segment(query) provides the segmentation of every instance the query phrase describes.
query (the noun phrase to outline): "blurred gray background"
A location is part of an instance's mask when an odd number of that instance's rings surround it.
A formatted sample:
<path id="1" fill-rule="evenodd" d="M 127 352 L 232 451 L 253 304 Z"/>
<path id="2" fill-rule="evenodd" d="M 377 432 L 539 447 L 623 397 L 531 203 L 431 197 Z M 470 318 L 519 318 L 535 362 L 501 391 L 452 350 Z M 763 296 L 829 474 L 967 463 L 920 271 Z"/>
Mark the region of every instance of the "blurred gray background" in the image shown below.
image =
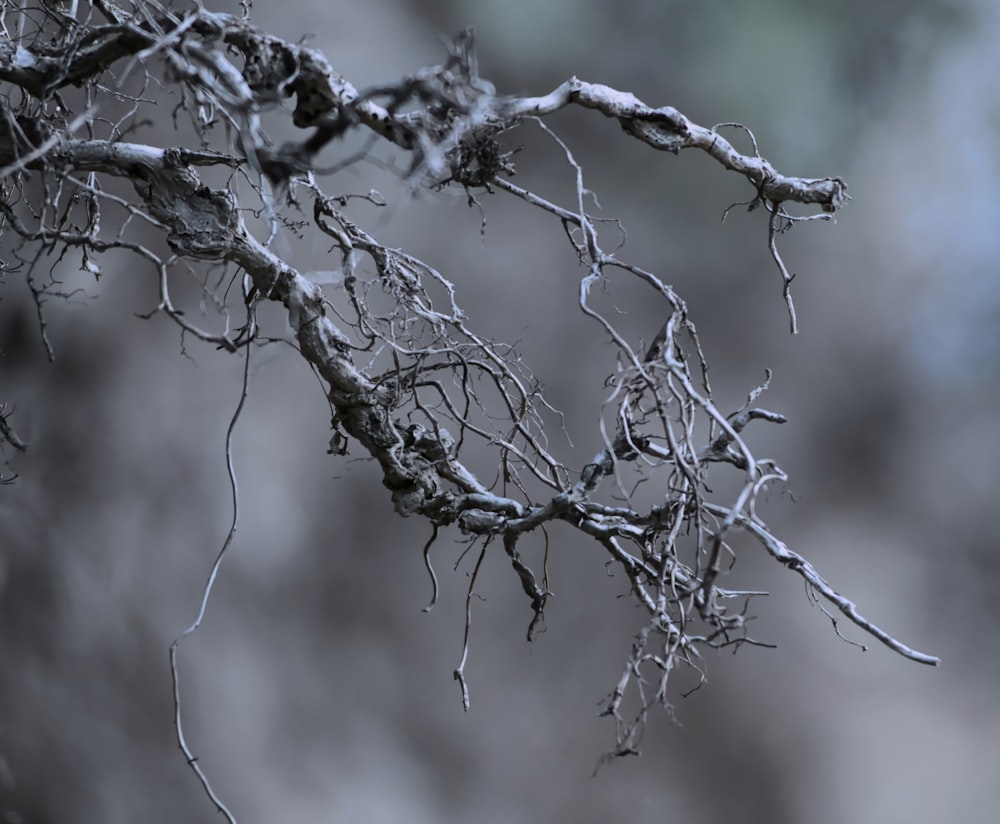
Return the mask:
<path id="1" fill-rule="evenodd" d="M 255 22 L 293 41 L 307 34 L 358 87 L 390 82 L 442 58 L 439 35 L 477 26 L 481 72 L 505 94 L 543 94 L 572 75 L 629 90 L 651 105 L 672 104 L 702 125 L 738 120 L 754 130 L 763 154 L 785 174 L 846 177 L 853 200 L 834 223 L 801 224 L 781 240 L 791 270 L 802 333 L 789 336 L 779 277 L 767 255 L 765 214 L 723 209 L 753 192 L 705 156 L 655 154 L 594 112 L 561 113 L 550 122 L 576 153 L 607 216 L 621 218 L 630 233 L 622 257 L 657 271 L 685 297 L 705 344 L 720 408 L 734 409 L 770 367 L 775 379 L 760 403 L 790 416 L 788 425 L 753 430 L 750 445 L 791 473 L 791 494 L 770 497 L 767 523 L 873 619 L 911 645 L 945 659 L 937 670 L 910 663 L 845 627 L 869 652 L 840 641 L 795 578 L 747 543 L 733 579 L 773 594 L 755 603 L 754 636 L 779 645 L 709 658 L 708 685 L 652 719 L 639 758 L 619 761 L 590 776 L 615 731 L 596 711 L 616 680 L 639 621 L 597 548 L 566 533 L 553 535 L 548 631 L 530 646 L 523 640 L 530 610 L 503 556 L 488 556 L 473 624 L 468 715 L 451 675 L 460 657 L 467 563 L 452 571 L 462 547 L 449 536 L 434 550 L 444 594 L 435 611 L 420 613 L 431 592 L 420 559 L 427 525 L 397 518 L 371 464 L 325 455 L 329 426 L 320 387 L 291 351 L 259 359 L 235 442 L 244 518 L 200 631 L 180 648 L 187 734 L 203 768 L 241 821 L 408 822 L 612 821 L 923 822 L 993 820 L 1000 800 L 996 514 L 1000 493 L 997 411 L 1000 398 L 1000 137 L 1000 4 L 993 2 L 589 2 L 549 0 L 329 3 L 257 3 Z M 9 822 L 152 822 L 217 820 L 174 742 L 167 645 L 195 616 L 204 580 L 229 523 L 223 436 L 239 395 L 240 360 L 180 337 L 166 318 L 136 319 L 157 302 L 152 275 L 109 264 L 102 282 L 46 309 L 57 362 L 46 364 L 24 285 L 10 276 L 0 290 L 0 399 L 17 404 L 13 422 L 31 449 L 12 464 L 20 480 L 0 490 L 0 812 Z M 506 196 L 484 197 L 486 233 L 460 193 L 423 194 L 367 226 L 453 277 L 474 328 L 515 341 L 568 418 L 581 467 L 597 447 L 595 402 L 613 363 L 599 336 L 574 307 L 580 271 L 558 224 Z M 549 140 L 525 131 L 517 182 L 568 204 L 573 176 Z M 662 317 L 620 282 L 622 300 L 635 321 L 633 340 L 650 338 Z M 321 242 L 294 242 L 288 254 L 303 269 L 332 269 Z M 329 192 L 368 190 L 365 165 L 327 182 Z"/>

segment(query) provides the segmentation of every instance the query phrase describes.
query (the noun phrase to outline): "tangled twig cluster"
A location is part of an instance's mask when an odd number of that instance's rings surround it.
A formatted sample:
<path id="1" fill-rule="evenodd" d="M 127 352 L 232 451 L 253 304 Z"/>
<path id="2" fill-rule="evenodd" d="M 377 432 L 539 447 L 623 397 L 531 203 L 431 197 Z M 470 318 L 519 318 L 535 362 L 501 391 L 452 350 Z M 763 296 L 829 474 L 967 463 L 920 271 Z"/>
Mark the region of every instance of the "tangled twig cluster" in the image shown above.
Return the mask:
<path id="1" fill-rule="evenodd" d="M 756 404 L 767 382 L 750 392 L 745 405 L 726 414 L 715 406 L 700 339 L 681 298 L 660 277 L 604 250 L 586 199 L 582 170 L 565 144 L 544 126 L 544 117 L 568 105 L 590 109 L 617 120 L 624 132 L 658 150 L 700 149 L 750 182 L 753 201 L 769 213 L 769 246 L 782 276 L 793 330 L 795 323 L 789 276 L 774 241 L 790 221 L 830 217 L 846 202 L 846 185 L 837 177 L 807 179 L 783 176 L 761 156 L 740 154 L 715 128 L 701 127 L 670 106 L 651 108 L 633 95 L 573 78 L 541 98 L 502 97 L 478 74 L 471 32 L 456 38 L 445 62 L 395 84 L 360 92 L 315 49 L 283 41 L 254 27 L 248 19 L 199 9 L 181 13 L 147 2 L 127 9 L 109 0 L 93 0 L 86 18 L 57 11 L 4 11 L 0 49 L 0 229 L 16 241 L 4 273 L 23 272 L 35 298 L 42 337 L 46 340 L 43 302 L 62 293 L 57 279 L 40 271 L 45 256 L 79 255 L 82 267 L 99 277 L 102 254 L 124 249 L 158 278 L 158 312 L 170 316 L 184 334 L 238 353 L 260 339 L 257 308 L 269 300 L 286 306 L 296 347 L 327 385 L 335 455 L 359 449 L 376 460 L 399 515 L 427 519 L 435 535 L 423 551 L 437 593 L 430 551 L 440 529 L 454 525 L 480 549 L 502 546 L 530 604 L 529 638 L 540 625 L 551 594 L 547 574 L 524 561 L 521 540 L 560 521 L 597 542 L 625 576 L 646 617 L 604 709 L 619 722 L 615 755 L 634 752 L 649 707 L 668 704 L 668 677 L 680 663 L 699 669 L 704 649 L 748 643 L 746 606 L 755 593 L 725 589 L 720 582 L 733 557 L 732 536 L 746 532 L 780 563 L 802 576 L 810 593 L 895 651 L 915 661 L 934 664 L 938 659 L 910 649 L 866 620 L 807 563 L 770 532 L 754 508 L 763 489 L 786 480 L 780 466 L 754 455 L 745 438 L 749 429 L 785 418 Z M 509 193 L 558 220 L 583 267 L 577 306 L 615 347 L 618 365 L 599 416 L 601 441 L 590 459 L 570 466 L 551 453 L 548 438 L 559 417 L 514 348 L 482 336 L 469 326 L 451 280 L 426 262 L 386 246 L 349 215 L 349 195 L 324 193 L 318 155 L 358 131 L 370 135 L 362 154 L 386 140 L 407 154 L 406 185 Z M 576 203 L 561 206 L 515 184 L 507 133 L 531 119 L 558 141 L 576 175 Z M 331 238 L 340 258 L 344 292 L 335 300 L 276 253 L 272 244 L 282 224 L 301 232 L 307 224 Z M 641 281 L 663 308 L 664 323 L 647 344 L 593 305 L 592 289 L 605 286 L 612 270 Z M 219 331 L 199 328 L 174 304 L 170 289 L 177 272 L 197 261 L 218 275 L 218 305 L 227 322 Z M 130 141 L 151 105 L 153 75 L 177 94 L 174 117 L 187 116 L 201 142 L 197 149 Z M 276 147 L 262 126 L 262 114 L 281 110 L 292 99 L 291 121 L 309 135 Z M 709 467 L 727 463 L 740 483 L 732 499 L 720 500 L 705 483 Z M 488 445 L 496 461 L 487 473 L 473 471 L 464 460 L 473 439 Z M 231 329 L 226 293 L 241 282 L 240 326 Z M 657 502 L 642 507 L 632 495 L 638 477 L 657 490 Z M 467 707 L 468 623 L 465 652 L 455 673 Z M 811 217 L 793 217 L 783 207 L 790 202 L 820 206 Z M 213 189 L 201 177 L 224 169 L 226 184 Z M 303 199 L 312 202 L 311 217 L 296 223 Z M 624 709 L 628 694 L 636 695 L 638 711 Z M 252 227 L 245 216 L 252 207 L 262 219 Z M 2 416 L 4 439 L 17 446 Z"/>

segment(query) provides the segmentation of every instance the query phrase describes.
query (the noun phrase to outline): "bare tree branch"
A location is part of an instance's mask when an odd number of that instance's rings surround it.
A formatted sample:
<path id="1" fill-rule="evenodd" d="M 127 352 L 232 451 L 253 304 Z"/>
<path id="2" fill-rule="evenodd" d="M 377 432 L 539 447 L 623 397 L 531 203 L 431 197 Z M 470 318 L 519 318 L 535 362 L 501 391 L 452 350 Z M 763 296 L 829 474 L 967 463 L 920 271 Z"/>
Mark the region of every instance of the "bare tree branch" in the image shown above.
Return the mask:
<path id="1" fill-rule="evenodd" d="M 783 415 L 752 405 L 767 385 L 756 388 L 743 407 L 727 414 L 715 406 L 702 345 L 685 303 L 661 277 L 603 250 L 599 220 L 588 212 L 584 171 L 567 144 L 544 124 L 545 117 L 572 104 L 616 119 L 627 134 L 660 151 L 701 150 L 752 185 L 752 205 L 764 204 L 769 215 L 766 243 L 781 274 L 793 332 L 796 326 L 790 275 L 777 250 L 777 235 L 795 220 L 831 217 L 847 202 L 846 185 L 839 177 L 802 178 L 782 174 L 758 153 L 743 155 L 714 128 L 699 126 L 671 106 L 650 107 L 628 92 L 572 78 L 542 97 L 504 97 L 479 76 L 471 31 L 456 38 L 443 65 L 422 70 L 398 83 L 360 92 L 314 48 L 288 43 L 235 16 L 206 11 L 176 12 L 148 2 L 127 11 L 113 2 L 94 2 L 108 23 L 29 16 L 22 36 L 0 42 L 0 80 L 21 94 L 0 96 L 0 230 L 10 234 L 31 278 L 43 255 L 79 255 L 83 267 L 99 275 L 99 255 L 113 249 L 127 252 L 157 279 L 160 311 L 186 334 L 233 352 L 244 351 L 259 335 L 254 310 L 265 300 L 282 304 L 299 353 L 325 382 L 333 423 L 330 454 L 359 450 L 376 460 L 398 515 L 426 519 L 434 533 L 423 551 L 436 602 L 438 585 L 428 553 L 440 530 L 453 525 L 480 551 L 467 591 L 465 640 L 455 676 L 469 705 L 465 667 L 470 649 L 472 597 L 487 550 L 501 546 L 528 600 L 530 639 L 549 605 L 548 577 L 523 560 L 524 536 L 561 523 L 600 545 L 646 617 L 605 708 L 618 724 L 614 756 L 636 752 L 648 707 L 668 707 L 668 677 L 682 663 L 700 673 L 703 650 L 760 643 L 747 634 L 747 608 L 755 593 L 720 586 L 734 554 L 730 534 L 745 530 L 860 629 L 915 662 L 937 664 L 939 659 L 913 650 L 877 627 L 766 528 L 754 509 L 763 490 L 785 483 L 784 471 L 750 449 L 751 422 L 784 423 Z M 431 264 L 381 243 L 348 209 L 349 196 L 324 193 L 318 154 L 356 131 L 390 143 L 408 156 L 407 187 L 460 185 L 470 195 L 505 191 L 559 222 L 584 269 L 577 306 L 613 348 L 617 358 L 589 460 L 561 457 L 548 440 L 562 424 L 515 347 L 486 338 L 469 326 L 454 284 Z M 561 149 L 575 181 L 575 203 L 558 205 L 509 180 L 515 170 L 509 134 L 525 123 L 539 124 Z M 278 227 L 308 224 L 339 251 L 343 292 L 336 300 L 271 249 Z M 153 74 L 177 94 L 176 115 L 188 116 L 202 146 L 158 146 L 126 138 L 152 103 L 143 95 Z M 636 279 L 662 312 L 663 321 L 648 346 L 617 317 L 607 317 L 594 299 L 595 287 L 608 290 L 612 275 Z M 171 272 L 197 263 L 220 275 L 222 329 L 196 328 L 173 302 Z M 235 533 L 238 501 L 230 447 L 234 417 L 225 450 L 234 492 L 233 524 L 205 588 L 197 619 L 171 647 L 178 742 L 221 813 L 234 819 L 210 788 L 183 736 L 176 645 L 199 627 L 221 560 Z M 294 96 L 292 123 L 310 136 L 276 147 L 262 126 L 261 113 Z M 732 500 L 718 500 L 707 483 L 708 468 L 720 465 L 739 482 Z M 233 284 L 242 282 L 241 327 L 231 328 L 227 298 Z M 496 463 L 480 469 L 470 464 L 469 441 L 488 446 Z M 640 480 L 656 486 L 658 503 L 641 506 L 632 493 Z M 52 275 L 31 285 L 38 306 L 59 287 Z M 228 171 L 228 183 L 216 189 L 202 180 L 207 169 Z M 818 213 L 795 218 L 784 210 L 788 202 L 820 207 Z M 109 76 L 114 79 L 114 100 L 92 94 Z M 20 443 L 1 415 L 0 436 L 17 449 Z M 628 717 L 622 703 L 631 689 L 641 710 Z M 151 231 L 159 232 L 170 254 L 142 239 Z M 297 214 L 302 199 L 312 204 L 308 222 Z"/>

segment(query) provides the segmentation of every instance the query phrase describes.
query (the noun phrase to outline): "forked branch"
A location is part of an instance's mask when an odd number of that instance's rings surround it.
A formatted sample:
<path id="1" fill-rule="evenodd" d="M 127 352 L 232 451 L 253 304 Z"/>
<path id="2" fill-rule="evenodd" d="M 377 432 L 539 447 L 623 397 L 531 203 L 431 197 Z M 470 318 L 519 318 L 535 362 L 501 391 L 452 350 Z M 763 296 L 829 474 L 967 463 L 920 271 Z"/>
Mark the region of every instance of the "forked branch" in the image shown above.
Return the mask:
<path id="1" fill-rule="evenodd" d="M 283 304 L 298 351 L 323 379 L 332 415 L 331 453 L 362 452 L 376 459 L 398 514 L 426 519 L 435 535 L 452 525 L 479 548 L 477 571 L 488 548 L 502 547 L 529 602 L 533 631 L 549 602 L 547 574 L 534 571 L 521 552 L 529 533 L 569 528 L 596 541 L 646 616 L 606 710 L 618 720 L 617 755 L 634 751 L 647 707 L 668 704 L 668 677 L 682 663 L 696 669 L 704 650 L 757 642 L 747 634 L 747 604 L 760 593 L 726 589 L 721 584 L 736 557 L 729 538 L 745 530 L 856 626 L 913 661 L 936 664 L 938 659 L 911 649 L 868 621 L 757 519 L 755 505 L 764 488 L 785 482 L 781 468 L 749 448 L 754 428 L 785 419 L 754 404 L 764 385 L 751 392 L 746 405 L 727 413 L 715 406 L 701 341 L 683 300 L 661 277 L 603 250 L 599 220 L 588 211 L 583 170 L 567 144 L 543 126 L 562 149 L 576 186 L 575 203 L 558 205 L 509 180 L 515 169 L 510 132 L 573 104 L 616 119 L 627 134 L 661 151 L 701 150 L 750 183 L 752 201 L 768 207 L 767 242 L 781 270 L 790 313 L 789 276 L 775 246 L 788 202 L 820 207 L 814 218 L 834 215 L 847 199 L 841 178 L 784 176 L 758 153 L 743 155 L 714 128 L 700 126 L 670 106 L 651 107 L 629 93 L 572 78 L 544 97 L 504 97 L 479 76 L 470 31 L 457 37 L 445 62 L 393 85 L 361 91 L 335 71 L 321 51 L 275 37 L 234 16 L 209 12 L 174 13 L 153 3 L 128 12 L 105 0 L 103 26 L 88 18 L 60 28 L 57 49 L 50 44 L 51 20 L 40 17 L 0 47 L 0 80 L 21 94 L 0 96 L 0 223 L 30 271 L 51 250 L 75 250 L 91 267 L 110 248 L 133 254 L 137 269 L 154 275 L 159 297 L 156 307 L 189 335 L 236 352 L 257 340 L 256 307 L 266 300 Z M 587 459 L 552 446 L 562 422 L 516 349 L 477 333 L 460 306 L 459 287 L 431 264 L 384 245 L 350 208 L 349 195 L 324 191 L 319 154 L 341 151 L 343 165 L 356 158 L 340 145 L 345 134 L 368 132 L 371 152 L 385 140 L 408 157 L 405 186 L 462 187 L 472 200 L 497 190 L 516 196 L 561 224 L 583 269 L 576 306 L 613 346 L 617 360 Z M 148 109 L 146 77 L 158 72 L 176 95 L 176 113 L 187 114 L 202 143 L 196 150 L 127 140 Z M 326 234 L 339 258 L 343 290 L 332 296 L 275 252 L 271 243 L 280 227 Z M 615 277 L 636 279 L 661 308 L 663 321 L 648 344 L 618 317 L 605 316 L 593 299 L 595 285 L 610 291 Z M 195 328 L 171 299 L 173 273 L 194 261 L 217 274 L 220 329 Z M 71 86 L 93 91 L 99 83 L 117 89 L 114 110 L 80 121 L 67 114 Z M 310 134 L 277 147 L 265 132 L 260 114 L 294 97 L 291 121 Z M 730 499 L 717 499 L 706 482 L 710 466 L 733 472 L 738 489 Z M 469 706 L 465 674 L 475 573 L 470 584 L 465 648 L 456 675 Z M 209 165 L 229 170 L 228 183 L 213 189 L 200 176 Z M 470 441 L 486 443 L 496 462 L 474 467 Z M 242 327 L 231 329 L 227 297 L 240 292 Z M 642 482 L 658 490 L 655 504 L 640 505 L 631 492 Z M 642 709 L 628 721 L 621 703 L 631 686 Z M 163 235 L 171 254 L 155 253 L 144 239 L 152 230 Z M 111 177 L 131 182 L 133 200 L 112 192 Z M 426 544 L 424 553 L 436 597 L 438 584 Z M 0 435 L 18 447 L 6 422 Z M 56 283 L 38 283 L 41 298 Z"/>

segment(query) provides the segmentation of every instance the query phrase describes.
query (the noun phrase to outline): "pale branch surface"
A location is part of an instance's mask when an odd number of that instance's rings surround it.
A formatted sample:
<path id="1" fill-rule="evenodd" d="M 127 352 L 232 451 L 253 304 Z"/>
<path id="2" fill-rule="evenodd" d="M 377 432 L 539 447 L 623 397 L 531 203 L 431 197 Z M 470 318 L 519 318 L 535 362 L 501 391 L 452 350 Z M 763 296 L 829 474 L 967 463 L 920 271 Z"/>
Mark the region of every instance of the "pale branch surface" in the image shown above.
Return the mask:
<path id="1" fill-rule="evenodd" d="M 838 177 L 801 178 L 783 175 L 758 153 L 743 155 L 714 128 L 700 127 L 671 106 L 651 107 L 629 93 L 572 78 L 542 97 L 506 97 L 479 76 L 470 31 L 457 37 L 443 66 L 424 69 L 394 85 L 361 91 L 334 70 L 320 50 L 282 40 L 233 15 L 98 2 L 74 20 L 40 10 L 13 30 L 9 13 L 0 47 L 0 188 L 0 228 L 16 249 L 4 272 L 24 271 L 40 311 L 59 286 L 39 279 L 42 257 L 71 251 L 97 276 L 103 252 L 124 250 L 157 279 L 160 311 L 190 335 L 236 353 L 260 339 L 256 308 L 267 300 L 283 304 L 299 353 L 325 381 L 333 425 L 330 453 L 363 452 L 376 460 L 399 515 L 426 519 L 434 533 L 452 524 L 485 552 L 490 543 L 502 546 L 531 606 L 529 638 L 542 620 L 550 595 L 547 577 L 529 566 L 518 551 L 521 538 L 559 522 L 595 540 L 622 572 L 646 617 L 605 708 L 619 723 L 615 755 L 634 752 L 650 705 L 669 706 L 667 679 L 680 663 L 699 669 L 703 650 L 749 643 L 747 609 L 753 594 L 719 585 L 734 556 L 733 538 L 747 534 L 862 630 L 911 660 L 936 665 L 937 658 L 914 651 L 868 621 L 806 562 L 771 533 L 754 509 L 761 491 L 786 481 L 780 466 L 754 455 L 747 441 L 755 427 L 785 422 L 782 415 L 754 405 L 767 383 L 753 390 L 744 406 L 727 414 L 715 406 L 700 340 L 682 299 L 658 276 L 603 250 L 595 216 L 587 211 L 583 172 L 567 145 L 544 126 L 544 117 L 574 105 L 615 118 L 627 134 L 660 151 L 701 150 L 752 184 L 752 200 L 769 211 L 768 245 L 781 272 L 794 327 L 788 276 L 774 238 L 790 221 L 834 215 L 846 202 L 846 184 Z M 469 326 L 453 283 L 430 264 L 381 243 L 347 207 L 353 195 L 323 191 L 320 153 L 359 131 L 407 153 L 407 186 L 462 186 L 470 197 L 504 190 L 560 221 L 583 268 L 577 306 L 612 343 L 619 363 L 598 418 L 601 439 L 590 459 L 569 463 L 549 444 L 560 422 L 515 348 L 482 336 Z M 528 121 L 542 123 L 576 175 L 576 202 L 557 205 L 508 180 L 516 170 L 507 135 Z M 590 298 L 595 285 L 607 290 L 612 270 L 640 280 L 663 307 L 664 322 L 650 344 L 642 345 L 636 331 L 603 315 Z M 226 286 L 242 283 L 244 302 L 233 308 L 220 298 L 222 329 L 196 327 L 170 297 L 176 270 L 198 260 Z M 324 233 L 339 252 L 344 289 L 335 299 L 271 249 L 281 226 Z M 196 148 L 154 145 L 134 138 L 154 105 L 153 75 L 175 94 L 174 117 L 188 116 L 202 143 Z M 262 122 L 292 98 L 291 122 L 310 134 L 275 147 Z M 717 500 L 706 482 L 710 466 L 728 463 L 741 485 L 731 500 Z M 497 463 L 478 470 L 465 457 L 473 439 L 491 448 Z M 640 506 L 629 492 L 641 477 L 661 491 L 656 504 Z M 467 705 L 468 612 L 465 651 L 456 673 Z M 783 209 L 788 202 L 820 207 L 818 214 L 795 218 Z M 202 181 L 208 170 L 229 176 L 221 188 Z M 433 539 L 423 550 L 436 595 L 438 583 L 430 562 Z M 5 440 L 17 448 L 13 428 L 1 417 Z M 231 329 L 229 309 L 241 315 L 241 326 Z M 631 693 L 639 710 L 624 709 Z"/>

